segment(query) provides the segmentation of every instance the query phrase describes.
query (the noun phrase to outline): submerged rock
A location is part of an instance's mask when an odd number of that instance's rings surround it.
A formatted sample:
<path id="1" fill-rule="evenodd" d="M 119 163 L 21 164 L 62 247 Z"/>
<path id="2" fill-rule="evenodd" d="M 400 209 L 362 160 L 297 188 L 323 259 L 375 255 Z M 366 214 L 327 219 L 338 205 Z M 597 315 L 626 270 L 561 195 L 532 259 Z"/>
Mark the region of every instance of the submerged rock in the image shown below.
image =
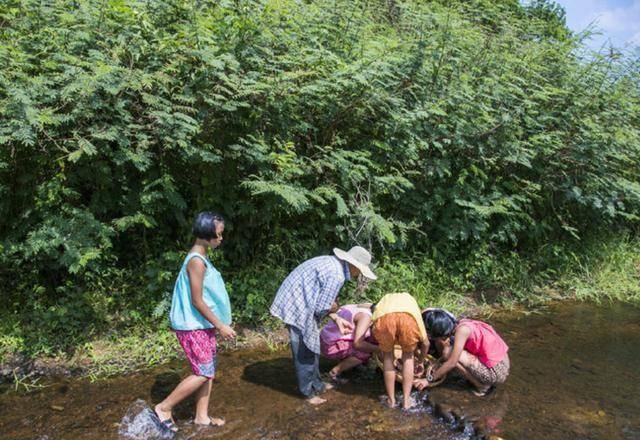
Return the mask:
<path id="1" fill-rule="evenodd" d="M 444 403 L 437 403 L 435 406 L 435 414 L 439 417 L 443 419 L 445 423 L 452 424 L 456 423 L 456 415 L 453 407 Z"/>
<path id="2" fill-rule="evenodd" d="M 125 439 L 134 440 L 172 440 L 176 434 L 161 424 L 154 411 L 148 406 L 144 400 L 138 399 L 129 407 L 120 424 L 119 435 Z"/>

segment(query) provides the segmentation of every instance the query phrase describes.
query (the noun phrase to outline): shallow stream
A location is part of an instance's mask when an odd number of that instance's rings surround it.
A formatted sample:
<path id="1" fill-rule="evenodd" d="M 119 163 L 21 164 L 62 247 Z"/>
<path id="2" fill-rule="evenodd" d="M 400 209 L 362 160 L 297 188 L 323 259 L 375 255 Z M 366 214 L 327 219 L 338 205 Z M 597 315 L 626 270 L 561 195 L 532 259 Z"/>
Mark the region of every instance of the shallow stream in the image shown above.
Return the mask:
<path id="1" fill-rule="evenodd" d="M 350 382 L 326 394 L 328 402 L 318 407 L 307 406 L 297 395 L 292 362 L 288 351 L 240 351 L 218 354 L 219 375 L 212 392 L 211 415 L 225 417 L 227 424 L 221 428 L 197 428 L 189 423 L 193 409 L 193 402 L 187 402 L 175 411 L 180 431 L 176 439 L 232 438 L 237 439 L 279 439 L 382 438 L 451 440 L 495 436 L 507 439 L 640 439 L 640 309 L 623 304 L 605 305 L 561 303 L 526 313 L 499 314 L 489 320 L 509 343 L 512 371 L 507 383 L 485 399 L 473 396 L 463 381 L 454 377 L 427 394 L 415 394 L 423 403 L 420 409 L 409 412 L 387 409 L 378 399 L 384 392 L 381 375 L 374 367 L 358 369 L 348 376 Z M 185 362 L 179 362 L 139 374 L 91 383 L 82 379 L 56 380 L 42 390 L 26 394 L 5 391 L 0 397 L 0 437 L 4 439 L 54 440 L 59 439 L 118 439 L 121 419 L 137 398 L 150 403 L 160 401 L 187 372 Z M 322 369 L 326 372 L 332 364 L 323 362 Z"/>

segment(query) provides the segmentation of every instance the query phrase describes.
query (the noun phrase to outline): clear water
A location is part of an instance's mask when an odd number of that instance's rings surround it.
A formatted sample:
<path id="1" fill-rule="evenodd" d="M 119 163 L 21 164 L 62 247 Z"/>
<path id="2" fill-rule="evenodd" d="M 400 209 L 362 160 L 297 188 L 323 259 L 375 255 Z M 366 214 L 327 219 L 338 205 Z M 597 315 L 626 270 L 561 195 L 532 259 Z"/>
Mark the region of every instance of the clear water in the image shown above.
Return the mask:
<path id="1" fill-rule="evenodd" d="M 453 377 L 427 395 L 415 394 L 418 400 L 430 403 L 408 412 L 388 409 L 379 401 L 384 392 L 381 376 L 374 368 L 361 369 L 350 376 L 350 382 L 327 394 L 328 402 L 318 407 L 307 406 L 297 395 L 292 362 L 288 352 L 246 351 L 219 354 L 219 375 L 213 389 L 210 407 L 212 416 L 224 417 L 228 423 L 222 428 L 200 428 L 192 425 L 193 401 L 187 401 L 174 414 L 181 429 L 175 439 L 225 438 L 242 439 L 327 439 L 334 438 L 468 440 L 477 432 L 509 439 L 640 439 L 640 309 L 623 304 L 605 305 L 565 303 L 547 307 L 529 314 L 516 313 L 494 316 L 490 320 L 511 347 L 512 372 L 506 384 L 485 399 L 473 396 L 464 382 Z M 186 364 L 179 362 L 139 374 L 92 383 L 79 379 L 56 380 L 43 390 L 26 394 L 7 391 L 0 396 L 0 438 L 5 439 L 81 439 L 164 438 L 143 408 L 163 399 L 187 372 Z M 322 369 L 327 371 L 332 364 L 323 362 Z"/>

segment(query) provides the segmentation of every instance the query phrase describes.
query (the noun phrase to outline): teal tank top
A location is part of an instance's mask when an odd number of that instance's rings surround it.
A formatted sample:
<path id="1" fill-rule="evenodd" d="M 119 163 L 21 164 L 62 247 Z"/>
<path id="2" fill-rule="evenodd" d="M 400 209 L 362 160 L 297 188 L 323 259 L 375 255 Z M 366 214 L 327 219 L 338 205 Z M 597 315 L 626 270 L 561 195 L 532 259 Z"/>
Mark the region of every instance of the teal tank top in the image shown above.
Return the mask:
<path id="1" fill-rule="evenodd" d="M 187 268 L 189 261 L 194 257 L 203 259 L 206 269 L 203 282 L 203 300 L 212 312 L 226 325 L 231 324 L 231 315 L 230 300 L 221 275 L 207 259 L 198 253 L 191 253 L 186 256 L 177 278 L 174 288 L 170 316 L 171 327 L 175 330 L 191 330 L 206 329 L 215 327 L 192 305 L 191 296 L 191 290 Z"/>

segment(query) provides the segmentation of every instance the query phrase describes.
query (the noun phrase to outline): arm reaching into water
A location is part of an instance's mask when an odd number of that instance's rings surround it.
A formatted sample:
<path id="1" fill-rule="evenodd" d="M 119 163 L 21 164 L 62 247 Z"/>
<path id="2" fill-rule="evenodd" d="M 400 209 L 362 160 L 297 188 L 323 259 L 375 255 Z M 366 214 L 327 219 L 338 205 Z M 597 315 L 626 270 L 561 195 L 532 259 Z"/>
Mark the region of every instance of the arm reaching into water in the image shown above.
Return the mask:
<path id="1" fill-rule="evenodd" d="M 471 329 L 464 325 L 459 325 L 456 329 L 454 334 L 455 338 L 453 347 L 449 353 L 446 360 L 433 374 L 433 380 L 436 381 L 445 375 L 457 365 L 464 348 L 464 346 L 471 333 Z"/>

